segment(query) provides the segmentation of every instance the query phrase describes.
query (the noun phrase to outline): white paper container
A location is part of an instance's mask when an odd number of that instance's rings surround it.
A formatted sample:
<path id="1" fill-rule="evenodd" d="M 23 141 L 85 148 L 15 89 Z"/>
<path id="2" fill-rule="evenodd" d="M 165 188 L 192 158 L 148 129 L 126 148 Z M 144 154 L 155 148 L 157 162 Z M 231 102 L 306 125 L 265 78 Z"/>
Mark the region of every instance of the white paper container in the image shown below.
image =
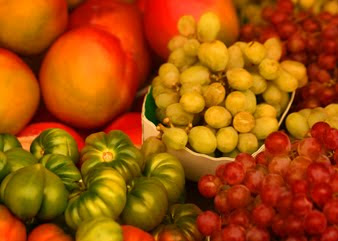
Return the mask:
<path id="1" fill-rule="evenodd" d="M 226 157 L 219 157 L 215 158 L 204 154 L 197 153 L 193 151 L 186 147 L 185 149 L 177 151 L 178 150 L 168 149 L 168 152 L 176 156 L 181 162 L 184 168 L 185 172 L 186 178 L 192 181 L 198 181 L 200 177 L 206 174 L 214 174 L 217 167 L 219 164 L 230 162 L 234 160 L 234 158 Z M 153 100 L 149 95 L 150 87 L 147 96 L 145 96 L 142 109 L 142 125 L 143 141 L 151 136 L 157 136 L 160 132 L 156 129 L 156 125 L 152 121 L 148 119 L 149 115 L 155 115 L 154 110 L 152 112 L 149 108 L 149 106 Z M 290 108 L 295 96 L 295 92 L 292 92 L 289 103 L 286 109 L 282 115 L 279 120 L 279 126 L 281 125 L 287 114 Z M 255 156 L 264 149 L 264 145 L 263 145 L 251 156 Z"/>

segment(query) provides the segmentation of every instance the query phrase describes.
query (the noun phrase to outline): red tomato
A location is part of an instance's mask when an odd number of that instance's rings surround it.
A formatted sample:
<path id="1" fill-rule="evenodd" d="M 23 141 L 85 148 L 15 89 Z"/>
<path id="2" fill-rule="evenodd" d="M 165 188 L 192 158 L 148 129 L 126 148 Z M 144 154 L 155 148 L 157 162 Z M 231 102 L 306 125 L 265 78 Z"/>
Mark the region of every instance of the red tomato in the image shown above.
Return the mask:
<path id="1" fill-rule="evenodd" d="M 28 237 L 28 241 L 73 241 L 72 237 L 69 235 L 64 233 L 64 232 L 61 228 L 54 224 L 50 223 L 46 223 L 38 226 L 30 233 Z"/>
<path id="2" fill-rule="evenodd" d="M 0 205 L 0 241 L 26 241 L 26 230 L 25 225 L 8 210 L 4 205 Z"/>
<path id="3" fill-rule="evenodd" d="M 136 227 L 129 225 L 122 225 L 123 235 L 123 241 L 155 241 L 155 240 L 152 235 Z"/>

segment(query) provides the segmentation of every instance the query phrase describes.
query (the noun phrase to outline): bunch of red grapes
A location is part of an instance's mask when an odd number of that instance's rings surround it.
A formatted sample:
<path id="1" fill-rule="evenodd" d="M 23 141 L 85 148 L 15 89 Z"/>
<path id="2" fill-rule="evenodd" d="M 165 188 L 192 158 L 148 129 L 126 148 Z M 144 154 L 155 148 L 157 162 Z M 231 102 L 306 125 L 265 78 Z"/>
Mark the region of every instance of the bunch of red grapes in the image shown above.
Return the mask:
<path id="1" fill-rule="evenodd" d="M 290 59 L 301 62 L 307 66 L 309 83 L 298 91 L 295 102 L 296 111 L 303 108 L 312 108 L 326 105 L 338 101 L 338 69 L 337 65 L 338 53 L 338 15 L 333 15 L 327 12 L 322 12 L 316 16 L 309 11 L 296 11 L 291 0 L 278 0 L 275 6 L 265 7 L 262 11 L 262 17 L 266 22 L 266 24 L 258 26 L 251 24 L 244 25 L 241 30 L 241 40 L 246 41 L 250 41 L 254 40 L 262 42 L 271 37 L 279 37 L 283 44 L 284 50 L 282 60 Z"/>
<path id="2" fill-rule="evenodd" d="M 311 129 L 308 137 L 291 143 L 289 137 L 281 131 L 271 133 L 265 141 L 265 151 L 258 154 L 255 158 L 248 154 L 242 153 L 237 155 L 234 162 L 219 165 L 214 175 L 209 174 L 201 177 L 198 183 L 198 188 L 201 195 L 207 198 L 213 198 L 215 210 L 205 211 L 197 217 L 197 226 L 201 233 L 210 237 L 210 241 L 271 241 L 275 240 L 288 241 L 338 241 L 338 130 L 330 127 L 327 123 L 318 122 Z"/>

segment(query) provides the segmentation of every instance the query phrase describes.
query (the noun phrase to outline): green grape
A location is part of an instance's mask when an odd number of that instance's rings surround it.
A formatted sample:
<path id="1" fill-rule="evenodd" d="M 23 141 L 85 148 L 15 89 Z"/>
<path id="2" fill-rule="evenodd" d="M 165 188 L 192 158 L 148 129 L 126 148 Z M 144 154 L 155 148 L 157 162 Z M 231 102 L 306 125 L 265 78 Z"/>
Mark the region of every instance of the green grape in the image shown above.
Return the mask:
<path id="1" fill-rule="evenodd" d="M 185 111 L 180 103 L 176 103 L 169 105 L 166 109 L 165 114 L 167 118 L 171 121 L 171 123 L 175 125 L 186 126 L 193 122 L 194 116 L 194 115 Z"/>
<path id="2" fill-rule="evenodd" d="M 170 40 L 168 44 L 168 48 L 170 51 L 171 52 L 175 51 L 177 49 L 183 48 L 184 44 L 188 41 L 188 38 L 185 37 L 180 35 L 177 35 L 175 36 L 171 39 Z"/>
<path id="3" fill-rule="evenodd" d="M 338 129 L 338 115 L 334 116 L 330 116 L 324 121 L 329 124 L 331 128 L 333 128 Z"/>
<path id="4" fill-rule="evenodd" d="M 182 84 L 179 91 L 181 96 L 185 94 L 186 93 L 193 92 L 197 92 L 201 94 L 202 92 L 202 86 L 198 83 L 188 83 L 190 82 Z"/>
<path id="5" fill-rule="evenodd" d="M 271 105 L 276 109 L 277 113 L 277 118 L 279 118 L 282 114 L 283 112 L 280 104 L 273 104 L 275 105 Z"/>
<path id="6" fill-rule="evenodd" d="M 320 107 L 318 107 L 313 109 L 312 109 L 310 114 L 307 119 L 308 126 L 311 128 L 316 123 L 321 121 L 325 121 L 328 117 L 328 115 L 324 108 Z"/>
<path id="7" fill-rule="evenodd" d="M 180 73 L 176 66 L 170 63 L 166 63 L 161 65 L 158 72 L 159 72 L 159 77 L 161 78 L 162 82 L 165 87 L 171 88 L 178 84 L 179 83 Z"/>
<path id="8" fill-rule="evenodd" d="M 279 75 L 279 62 L 275 60 L 268 58 L 266 58 L 262 60 L 258 67 L 260 75 L 264 78 L 268 80 L 272 80 L 276 79 Z"/>
<path id="9" fill-rule="evenodd" d="M 282 98 L 282 94 L 280 89 L 275 85 L 271 83 L 268 83 L 267 89 L 264 91 L 262 95 L 264 100 L 269 104 L 273 105 L 275 104 L 279 104 Z"/>
<path id="10" fill-rule="evenodd" d="M 217 131 L 216 129 L 208 125 L 205 125 L 205 127 L 209 128 L 213 133 L 214 134 L 216 135 Z"/>
<path id="11" fill-rule="evenodd" d="M 274 37 L 269 39 L 264 42 L 264 45 L 266 49 L 266 58 L 269 58 L 274 60 L 279 61 L 282 55 L 282 45 L 281 41 L 277 38 Z"/>
<path id="12" fill-rule="evenodd" d="M 234 116 L 233 121 L 233 126 L 236 130 L 237 131 L 241 133 L 245 133 L 249 132 L 254 128 L 255 124 L 255 119 L 252 114 L 248 112 L 242 111 L 243 112 L 239 112 Z"/>
<path id="13" fill-rule="evenodd" d="M 281 92 L 282 96 L 280 104 L 281 108 L 281 111 L 284 112 L 289 104 L 290 100 L 290 96 L 289 93 L 282 91 Z"/>
<path id="14" fill-rule="evenodd" d="M 250 90 L 245 90 L 247 91 L 242 91 L 242 92 L 245 96 L 247 101 L 246 102 L 246 106 L 245 111 L 252 113 L 254 113 L 256 109 L 257 102 L 255 94 Z"/>
<path id="15" fill-rule="evenodd" d="M 201 63 L 206 66 L 213 71 L 216 72 L 225 70 L 226 67 L 229 59 L 228 51 L 227 48 L 224 43 L 218 40 L 214 40 L 216 41 L 210 42 L 202 43 L 198 51 L 198 57 Z"/>
<path id="16" fill-rule="evenodd" d="M 218 130 L 216 134 L 217 144 L 217 149 L 224 153 L 228 153 L 234 151 L 238 143 L 238 134 L 236 130 L 233 127 L 229 126 L 230 127 L 225 127 Z"/>
<path id="17" fill-rule="evenodd" d="M 244 50 L 244 54 L 248 60 L 252 63 L 257 65 L 266 57 L 266 53 L 267 51 L 264 45 L 256 41 L 251 41 L 253 42 L 249 42 Z"/>
<path id="18" fill-rule="evenodd" d="M 262 94 L 266 89 L 267 87 L 267 81 L 260 75 L 255 73 L 251 73 L 251 74 L 253 78 L 253 84 L 251 88 L 249 89 L 256 95 Z"/>
<path id="19" fill-rule="evenodd" d="M 226 94 L 226 91 L 224 87 L 221 83 L 215 82 L 202 88 L 203 94 L 203 96 L 205 100 L 205 105 L 206 107 L 210 107 L 216 105 L 218 105 L 223 102 Z"/>
<path id="20" fill-rule="evenodd" d="M 190 145 L 193 149 L 195 151 L 199 153 L 208 154 L 212 153 L 216 150 L 217 146 L 217 142 L 215 134 L 208 128 L 204 126 L 194 126 L 190 131 L 188 135 L 188 140 Z"/>
<path id="21" fill-rule="evenodd" d="M 156 105 L 159 108 L 165 108 L 170 105 L 179 101 L 179 94 L 177 92 L 171 91 L 173 92 L 165 92 L 160 94 L 155 97 L 154 96 Z"/>
<path id="22" fill-rule="evenodd" d="M 277 116 L 277 110 L 271 105 L 264 103 L 262 103 L 257 105 L 256 110 L 254 114 L 254 117 L 257 119 L 263 117 L 269 117 L 276 118 Z"/>
<path id="23" fill-rule="evenodd" d="M 302 139 L 305 137 L 309 130 L 309 126 L 307 122 L 307 119 L 302 115 L 296 112 L 295 112 L 288 115 L 285 121 L 286 128 L 291 135 L 297 139 Z"/>
<path id="24" fill-rule="evenodd" d="M 324 108 L 326 112 L 329 116 L 338 116 L 338 104 L 334 103 L 332 103 L 330 104 L 325 107 Z"/>
<path id="25" fill-rule="evenodd" d="M 197 33 L 198 39 L 202 42 L 210 42 L 216 40 L 217 37 L 221 29 L 221 25 L 219 17 L 215 14 L 211 12 L 207 12 L 202 15 L 199 20 L 197 24 Z"/>
<path id="26" fill-rule="evenodd" d="M 303 79 L 303 78 L 307 76 L 307 70 L 305 66 L 301 63 L 296 61 L 290 60 L 285 60 L 280 63 L 281 68 L 286 71 L 297 79 L 298 81 Z"/>
<path id="27" fill-rule="evenodd" d="M 253 78 L 250 73 L 246 70 L 242 68 L 232 68 L 226 72 L 226 74 L 229 86 L 234 89 L 237 90 L 246 90 L 253 86 Z"/>
<path id="28" fill-rule="evenodd" d="M 186 84 L 187 83 L 194 83 L 198 84 L 203 85 L 209 84 L 211 80 L 210 79 L 210 74 L 209 69 L 203 66 L 198 65 L 196 66 L 192 66 L 182 72 L 180 76 L 180 81 L 182 85 Z"/>
<path id="29" fill-rule="evenodd" d="M 243 68 L 244 66 L 244 60 L 242 52 L 239 46 L 235 45 L 233 45 L 228 48 L 229 60 L 227 66 L 227 68 L 228 70 L 234 68 Z"/>
<path id="30" fill-rule="evenodd" d="M 227 96 L 225 100 L 225 105 L 226 109 L 228 109 L 233 116 L 237 113 L 241 111 L 245 111 L 247 106 L 247 99 L 245 94 L 239 91 L 234 91 L 227 95 Z"/>
<path id="31" fill-rule="evenodd" d="M 179 33 L 184 36 L 186 37 L 190 37 L 194 35 L 195 35 L 196 29 L 196 22 L 194 17 L 190 15 L 185 15 L 180 18 L 177 25 Z"/>
<path id="32" fill-rule="evenodd" d="M 185 93 L 185 94 L 181 96 L 180 101 L 179 101 L 185 111 L 191 113 L 199 113 L 204 110 L 205 105 L 205 101 L 203 97 L 200 93 L 196 92 L 188 92 L 190 93 Z"/>
<path id="33" fill-rule="evenodd" d="M 162 140 L 168 148 L 176 150 L 183 150 L 188 142 L 188 137 L 187 133 L 183 129 L 175 127 L 172 127 L 168 128 L 163 128 L 163 131 Z"/>
<path id="34" fill-rule="evenodd" d="M 154 136 L 150 136 L 145 140 L 144 141 L 141 147 L 141 151 L 146 160 L 147 159 L 151 156 L 151 155 L 159 153 L 166 152 L 166 147 L 162 140 Z"/>
<path id="35" fill-rule="evenodd" d="M 230 112 L 225 108 L 221 106 L 210 106 L 206 111 L 204 115 L 205 122 L 210 126 L 217 129 L 225 127 L 231 124 L 232 116 Z"/>
<path id="36" fill-rule="evenodd" d="M 173 89 L 166 87 L 161 83 L 160 84 L 156 84 L 156 85 L 152 87 L 152 96 L 155 98 L 161 94 L 166 93 L 175 93 L 175 91 Z"/>
<path id="37" fill-rule="evenodd" d="M 169 55 L 168 62 L 173 64 L 179 69 L 183 68 L 183 67 L 192 65 L 195 61 L 196 63 L 196 59 L 195 57 L 186 55 L 184 50 L 182 49 L 184 48 L 177 48 Z"/>
<path id="38" fill-rule="evenodd" d="M 256 119 L 256 124 L 254 128 L 252 129 L 252 133 L 260 140 L 264 140 L 267 136 L 273 132 L 278 130 L 278 122 L 276 118 L 272 117 L 261 117 Z"/>
<path id="39" fill-rule="evenodd" d="M 163 121 L 166 117 L 166 109 L 156 108 L 155 113 L 156 117 L 159 122 L 163 122 Z"/>
<path id="40" fill-rule="evenodd" d="M 238 139 L 238 143 L 237 147 L 240 152 L 245 153 L 251 154 L 258 150 L 258 141 L 255 135 L 251 133 L 240 133 Z"/>
<path id="41" fill-rule="evenodd" d="M 186 54 L 190 56 L 197 56 L 198 54 L 198 50 L 200 46 L 200 42 L 196 39 L 190 39 L 184 44 L 183 48 Z"/>
<path id="42" fill-rule="evenodd" d="M 153 86 L 151 87 L 154 87 L 158 85 L 162 85 L 162 81 L 160 77 L 161 76 L 156 76 L 152 81 L 151 85 Z"/>
<path id="43" fill-rule="evenodd" d="M 307 120 L 311 113 L 312 109 L 308 108 L 305 108 L 297 112 L 306 118 L 306 120 Z"/>
<path id="44" fill-rule="evenodd" d="M 291 92 L 295 91 L 298 87 L 298 82 L 296 78 L 284 70 L 280 68 L 279 75 L 274 81 L 274 82 L 280 90 L 287 92 Z"/>

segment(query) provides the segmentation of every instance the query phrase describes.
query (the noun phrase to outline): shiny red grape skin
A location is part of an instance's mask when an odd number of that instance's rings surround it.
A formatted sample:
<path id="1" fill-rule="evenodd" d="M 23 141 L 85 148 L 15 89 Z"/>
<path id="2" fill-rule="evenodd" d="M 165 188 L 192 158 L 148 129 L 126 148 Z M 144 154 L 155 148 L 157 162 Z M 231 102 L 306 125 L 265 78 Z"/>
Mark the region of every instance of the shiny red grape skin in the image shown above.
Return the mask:
<path id="1" fill-rule="evenodd" d="M 326 134 L 327 130 L 331 129 L 330 128 L 330 125 L 325 122 L 316 122 L 312 127 L 310 131 L 311 136 L 317 139 L 321 142 L 323 142 L 323 140 Z"/>
<path id="2" fill-rule="evenodd" d="M 201 177 L 198 182 L 198 187 L 199 193 L 203 196 L 207 198 L 213 198 L 219 191 L 223 184 L 220 178 L 214 175 L 209 174 Z"/>
<path id="3" fill-rule="evenodd" d="M 336 199 L 332 199 L 325 203 L 323 210 L 323 214 L 324 213 L 326 217 L 328 222 L 331 224 L 338 225 L 338 200 Z"/>
<path id="4" fill-rule="evenodd" d="M 327 227 L 327 220 L 324 214 L 321 212 L 317 210 L 314 210 L 307 214 L 304 220 L 304 227 L 306 232 L 311 235 L 318 235 L 323 233 Z"/>
<path id="5" fill-rule="evenodd" d="M 242 183 L 243 179 L 244 181 L 245 173 L 245 169 L 242 163 L 235 161 L 233 162 L 231 162 L 226 165 L 223 173 L 223 177 L 226 181 L 227 184 L 233 185 Z"/>
<path id="6" fill-rule="evenodd" d="M 281 131 L 277 131 L 270 134 L 268 136 L 265 140 L 265 146 L 268 152 L 274 155 L 276 155 L 287 154 L 291 149 L 291 143 L 289 137 L 285 133 Z"/>
<path id="7" fill-rule="evenodd" d="M 205 211 L 200 214 L 199 215 L 196 220 L 196 224 L 198 229 L 202 234 L 206 236 L 210 236 L 212 233 L 221 229 L 221 220 L 220 216 L 216 213 L 212 211 Z"/>

